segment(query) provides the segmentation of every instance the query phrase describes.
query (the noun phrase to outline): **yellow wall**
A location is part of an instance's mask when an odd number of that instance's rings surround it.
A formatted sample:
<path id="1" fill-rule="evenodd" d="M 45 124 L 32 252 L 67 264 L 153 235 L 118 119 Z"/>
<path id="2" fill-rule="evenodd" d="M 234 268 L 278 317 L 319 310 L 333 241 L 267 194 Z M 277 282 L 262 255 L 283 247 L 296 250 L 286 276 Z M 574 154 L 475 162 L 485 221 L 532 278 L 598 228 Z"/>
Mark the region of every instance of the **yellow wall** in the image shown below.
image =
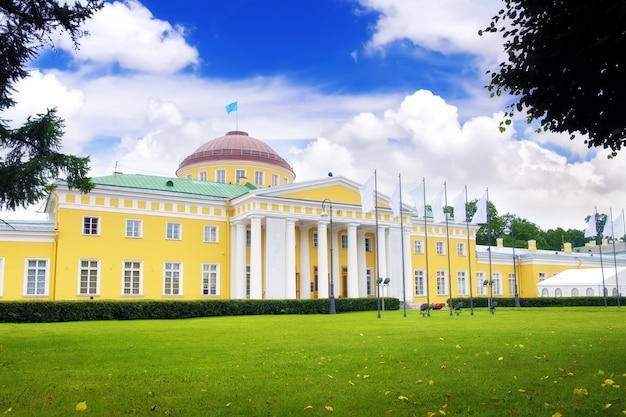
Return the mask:
<path id="1" fill-rule="evenodd" d="M 54 242 L 30 242 L 0 241 L 0 258 L 2 258 L 3 270 L 3 277 L 2 300 L 37 299 L 53 299 L 53 287 L 51 283 L 53 276 L 52 271 L 54 267 Z M 43 259 L 47 260 L 48 270 L 48 296 L 24 296 L 24 288 L 26 276 L 26 269 L 25 265 L 26 259 Z"/>
<path id="2" fill-rule="evenodd" d="M 191 165 L 180 169 L 177 173 L 178 177 L 184 179 L 190 174 L 192 180 L 200 180 L 200 172 L 207 172 L 207 181 L 212 182 L 216 182 L 216 170 L 225 170 L 225 183 L 237 184 L 236 174 L 236 170 L 243 169 L 246 171 L 247 181 L 261 188 L 271 186 L 272 182 L 272 174 L 278 175 L 278 185 L 284 185 L 286 183 L 292 183 L 295 178 L 294 174 L 289 170 L 267 164 L 252 164 L 248 162 L 240 161 L 227 162 L 221 161 L 217 164 L 204 163 L 196 165 Z M 259 171 L 264 172 L 264 184 L 255 184 L 255 171 Z"/>

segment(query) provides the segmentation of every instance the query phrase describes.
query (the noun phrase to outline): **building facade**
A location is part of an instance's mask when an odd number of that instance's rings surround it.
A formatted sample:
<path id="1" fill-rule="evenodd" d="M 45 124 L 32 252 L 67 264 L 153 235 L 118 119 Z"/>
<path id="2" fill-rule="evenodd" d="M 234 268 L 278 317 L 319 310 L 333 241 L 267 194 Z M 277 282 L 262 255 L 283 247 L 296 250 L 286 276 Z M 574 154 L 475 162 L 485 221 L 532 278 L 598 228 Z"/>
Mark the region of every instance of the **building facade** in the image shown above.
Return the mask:
<path id="1" fill-rule="evenodd" d="M 68 188 L 66 183 L 59 180 L 40 220 L 0 222 L 0 301 L 12 300 L 253 299 L 300 299 L 336 297 L 360 297 L 391 296 L 416 306 L 426 302 L 445 304 L 450 297 L 478 296 L 511 297 L 517 291 L 521 297 L 537 297 L 537 283 L 565 269 L 598 267 L 599 255 L 586 253 L 539 251 L 532 247 L 513 251 L 498 244 L 491 248 L 475 245 L 477 226 L 448 219 L 448 223 L 433 223 L 432 218 L 417 217 L 411 206 L 403 205 L 401 219 L 393 215 L 388 197 L 378 194 L 375 211 L 366 213 L 361 210 L 360 184 L 342 177 L 329 177 L 314 181 L 296 182 L 292 167 L 263 142 L 239 131 L 209 141 L 182 161 L 174 178 L 116 173 L 92 179 L 96 187 L 86 196 Z M 622 256 L 619 265 L 626 266 Z"/>

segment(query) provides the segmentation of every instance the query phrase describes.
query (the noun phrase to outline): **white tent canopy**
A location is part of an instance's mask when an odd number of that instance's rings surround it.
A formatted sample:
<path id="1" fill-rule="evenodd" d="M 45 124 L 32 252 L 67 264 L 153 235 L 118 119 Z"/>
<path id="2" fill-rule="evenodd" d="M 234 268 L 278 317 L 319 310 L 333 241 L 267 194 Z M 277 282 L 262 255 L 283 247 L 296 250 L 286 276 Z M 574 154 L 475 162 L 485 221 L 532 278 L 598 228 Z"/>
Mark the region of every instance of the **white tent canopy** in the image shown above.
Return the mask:
<path id="1" fill-rule="evenodd" d="M 612 268 L 600 268 L 572 269 L 566 270 L 556 275 L 537 284 L 539 297 L 599 296 L 603 296 L 603 288 L 606 288 L 606 294 L 610 296 L 617 296 L 619 287 L 620 296 L 626 294 L 626 268 L 622 267 L 616 269 Z M 616 270 L 617 272 L 617 281 L 616 278 Z"/>

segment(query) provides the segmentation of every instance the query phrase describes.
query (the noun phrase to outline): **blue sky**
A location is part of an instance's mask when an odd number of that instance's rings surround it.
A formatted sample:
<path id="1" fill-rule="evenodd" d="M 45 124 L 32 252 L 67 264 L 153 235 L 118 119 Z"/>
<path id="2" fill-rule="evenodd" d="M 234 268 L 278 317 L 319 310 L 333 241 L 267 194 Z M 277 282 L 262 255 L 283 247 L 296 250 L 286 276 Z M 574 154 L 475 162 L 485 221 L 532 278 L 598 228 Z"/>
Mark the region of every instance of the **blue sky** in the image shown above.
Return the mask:
<path id="1" fill-rule="evenodd" d="M 467 185 L 470 198 L 479 198 L 486 189 L 500 213 L 512 212 L 547 229 L 557 227 L 584 229 L 584 219 L 598 206 L 599 212 L 620 211 L 626 198 L 622 156 L 609 161 L 605 150 L 587 150 L 582 138 L 570 142 L 568 135 L 538 134 L 520 121 L 503 134 L 498 129 L 508 98 L 491 98 L 484 87 L 488 80 L 484 71 L 495 67 L 502 53 L 498 36 L 477 36 L 501 6 L 500 0 L 277 0 L 187 1 L 110 1 L 84 27 L 90 32 L 76 52 L 64 36 L 55 37 L 56 52 L 46 51 L 33 64 L 31 76 L 19 84 L 15 99 L 20 103 L 5 116 L 17 122 L 53 106 L 66 121 L 65 151 L 92 157 L 92 176 L 111 174 L 117 165 L 122 172 L 173 176 L 180 161 L 204 143 L 237 127 L 266 142 L 292 163 L 299 182 L 324 177 L 328 171 L 362 183 L 377 169 L 380 192 L 391 195 L 399 173 L 408 192 L 426 179 L 427 199 L 436 195 L 446 181 L 450 201 Z M 224 106 L 237 99 L 240 111 L 227 115 Z"/>

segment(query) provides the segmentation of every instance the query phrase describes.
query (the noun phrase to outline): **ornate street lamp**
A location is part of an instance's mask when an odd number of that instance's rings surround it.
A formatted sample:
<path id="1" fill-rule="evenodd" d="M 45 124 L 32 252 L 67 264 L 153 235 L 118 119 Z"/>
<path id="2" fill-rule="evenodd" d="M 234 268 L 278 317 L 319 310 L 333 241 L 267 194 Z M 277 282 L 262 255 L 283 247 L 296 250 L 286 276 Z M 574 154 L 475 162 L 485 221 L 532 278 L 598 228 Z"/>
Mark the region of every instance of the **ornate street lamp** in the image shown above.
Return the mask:
<path id="1" fill-rule="evenodd" d="M 512 238 L 512 250 L 514 273 L 514 287 L 515 307 L 520 307 L 520 302 L 518 292 L 517 272 L 517 268 L 515 250 L 515 237 L 513 227 L 513 219 L 509 218 L 507 220 L 506 218 L 504 233 L 508 235 L 510 234 Z"/>
<path id="2" fill-rule="evenodd" d="M 333 268 L 333 212 L 332 203 L 330 199 L 325 199 L 322 203 L 323 214 L 326 215 L 326 211 L 325 204 L 328 203 L 329 205 L 330 215 L 329 219 L 330 219 L 329 227 L 330 235 L 330 280 L 329 286 L 330 290 L 329 305 L 329 314 L 336 314 L 334 291 Z"/>

